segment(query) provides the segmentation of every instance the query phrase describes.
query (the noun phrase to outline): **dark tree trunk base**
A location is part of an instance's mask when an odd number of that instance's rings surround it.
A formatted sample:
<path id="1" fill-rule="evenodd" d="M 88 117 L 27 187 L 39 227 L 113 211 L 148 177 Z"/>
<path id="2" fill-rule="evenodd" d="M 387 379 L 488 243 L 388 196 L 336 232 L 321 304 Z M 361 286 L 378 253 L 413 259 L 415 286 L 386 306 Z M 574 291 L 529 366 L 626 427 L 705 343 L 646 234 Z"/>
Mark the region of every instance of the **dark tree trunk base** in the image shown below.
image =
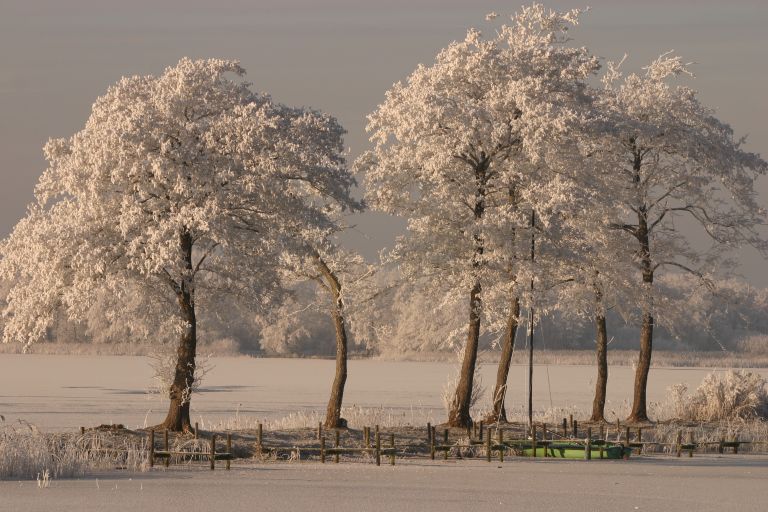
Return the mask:
<path id="1" fill-rule="evenodd" d="M 168 430 L 174 432 L 185 432 L 192 433 L 193 429 L 191 423 L 189 413 L 189 401 L 186 404 L 180 405 L 177 400 L 172 400 L 167 417 L 163 422 L 153 428 L 156 430 Z"/>

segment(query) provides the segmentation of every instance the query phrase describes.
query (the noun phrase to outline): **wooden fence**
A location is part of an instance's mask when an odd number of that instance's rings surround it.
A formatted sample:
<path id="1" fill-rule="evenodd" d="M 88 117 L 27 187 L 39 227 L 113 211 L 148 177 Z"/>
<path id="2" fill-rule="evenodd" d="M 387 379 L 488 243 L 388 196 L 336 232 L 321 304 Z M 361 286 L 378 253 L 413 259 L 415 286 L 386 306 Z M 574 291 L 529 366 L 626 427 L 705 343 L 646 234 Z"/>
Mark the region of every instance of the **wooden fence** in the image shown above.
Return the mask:
<path id="1" fill-rule="evenodd" d="M 585 460 L 591 460 L 593 450 L 597 450 L 599 458 L 603 458 L 604 450 L 611 446 L 620 446 L 627 450 L 633 449 L 643 451 L 649 448 L 659 448 L 678 457 L 685 453 L 692 458 L 695 452 L 715 450 L 722 455 L 728 449 L 737 454 L 741 445 L 768 443 L 757 441 L 726 440 L 698 442 L 692 429 L 684 440 L 683 430 L 678 430 L 675 442 L 643 441 L 643 432 L 655 427 L 632 427 L 618 423 L 614 427 L 602 424 L 596 429 L 589 425 L 580 436 L 578 421 L 563 418 L 562 425 L 552 430 L 546 423 L 536 424 L 529 430 L 513 426 L 486 426 L 482 421 L 461 432 L 456 440 L 456 429 L 442 429 L 439 436 L 436 427 L 428 423 L 426 427 L 426 443 L 397 444 L 394 432 L 382 432 L 379 426 L 362 428 L 362 443 L 357 446 L 341 446 L 339 429 L 324 431 L 322 424 L 317 424 L 317 445 L 291 446 L 265 445 L 262 424 L 258 424 L 255 445 L 255 456 L 261 460 L 265 455 L 289 452 L 300 461 L 302 453 L 316 454 L 324 464 L 330 456 L 336 464 L 340 462 L 340 456 L 346 454 L 367 454 L 380 466 L 383 457 L 388 457 L 390 465 L 395 465 L 397 453 L 406 454 L 411 458 L 426 454 L 434 461 L 439 453 L 444 461 L 452 454 L 457 458 L 485 456 L 488 463 L 497 458 L 501 462 L 509 454 L 537 457 L 537 448 L 542 448 L 543 457 L 551 457 L 550 447 L 565 444 L 583 447 Z M 209 462 L 211 471 L 215 469 L 217 460 L 224 460 L 229 471 L 233 457 L 231 433 L 225 433 L 225 451 L 217 451 L 217 433 L 210 434 L 206 451 L 172 450 L 169 443 L 169 431 L 161 431 L 161 447 L 157 448 L 156 431 L 148 430 L 149 464 L 151 468 L 159 458 L 167 468 L 174 457 L 181 460 L 203 460 Z M 194 438 L 198 439 L 198 425 L 195 423 Z M 609 430 L 614 431 L 614 439 L 610 440 Z M 81 435 L 86 430 L 81 427 Z"/>

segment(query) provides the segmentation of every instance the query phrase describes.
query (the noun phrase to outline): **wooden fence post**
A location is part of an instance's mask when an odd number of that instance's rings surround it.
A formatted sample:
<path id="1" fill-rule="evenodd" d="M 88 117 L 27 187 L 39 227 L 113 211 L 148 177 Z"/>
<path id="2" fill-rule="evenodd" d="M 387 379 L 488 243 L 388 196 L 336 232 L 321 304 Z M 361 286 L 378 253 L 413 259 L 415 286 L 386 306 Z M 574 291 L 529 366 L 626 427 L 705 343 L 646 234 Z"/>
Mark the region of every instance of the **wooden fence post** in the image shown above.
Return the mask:
<path id="1" fill-rule="evenodd" d="M 429 421 L 427 424 L 427 443 L 430 444 L 432 443 L 432 429 L 431 424 Z"/>
<path id="2" fill-rule="evenodd" d="M 569 417 L 569 424 L 572 430 L 574 422 L 573 418 L 573 414 L 570 414 Z"/>
<path id="3" fill-rule="evenodd" d="M 599 437 L 600 441 L 599 450 L 599 454 L 600 460 L 604 458 L 605 436 L 605 430 L 603 425 L 601 424 L 599 428 Z"/>
<path id="4" fill-rule="evenodd" d="M 257 426 L 257 446 L 258 456 L 260 460 L 262 459 L 263 451 L 263 427 L 261 423 L 260 422 Z"/>
<path id="5" fill-rule="evenodd" d="M 678 430 L 676 446 L 676 455 L 677 457 L 681 457 L 682 443 L 682 431 Z"/>
<path id="6" fill-rule="evenodd" d="M 199 429 L 198 426 L 198 422 L 195 422 L 194 435 L 194 439 L 198 439 L 198 433 Z"/>
<path id="7" fill-rule="evenodd" d="M 501 428 L 497 428 L 498 437 L 499 451 L 499 460 L 502 464 L 504 461 L 504 454 L 505 450 L 503 434 L 503 429 Z"/>
<path id="8" fill-rule="evenodd" d="M 532 457 L 536 458 L 537 442 L 537 428 L 535 424 L 531 426 L 531 428 L 530 433 L 531 437 Z"/>
<path id="9" fill-rule="evenodd" d="M 588 427 L 587 430 L 587 437 L 585 447 L 585 459 L 587 460 L 591 460 L 591 452 L 592 444 L 591 446 L 592 431 L 592 427 Z"/>
<path id="10" fill-rule="evenodd" d="M 694 453 L 695 441 L 695 435 L 693 431 L 694 430 L 689 430 L 688 441 L 689 446 L 690 444 L 689 457 L 693 457 Z"/>
<path id="11" fill-rule="evenodd" d="M 430 440 L 430 456 L 431 460 L 435 461 L 435 443 L 436 445 L 435 438 L 435 432 L 434 427 L 431 427 Z"/>
<path id="12" fill-rule="evenodd" d="M 154 467 L 155 449 L 154 445 L 155 443 L 155 433 L 154 429 L 150 429 L 149 434 L 149 463 L 150 467 Z"/>
<path id="13" fill-rule="evenodd" d="M 547 434 L 547 430 L 546 423 L 542 423 L 542 439 L 543 443 L 542 443 L 544 455 L 543 453 L 544 458 L 548 457 L 548 451 Z"/>
<path id="14" fill-rule="evenodd" d="M 211 435 L 210 446 L 210 468 L 211 470 L 215 470 L 215 465 L 216 443 L 216 435 L 215 433 Z"/>
<path id="15" fill-rule="evenodd" d="M 165 467 L 169 467 L 170 463 L 170 459 L 169 440 L 169 433 L 168 429 L 164 429 L 164 449 L 167 454 L 167 456 L 165 459 L 164 463 Z"/>
<path id="16" fill-rule="evenodd" d="M 479 423 L 479 434 L 478 438 L 481 442 L 483 441 L 484 427 L 484 423 L 482 419 Z"/>
<path id="17" fill-rule="evenodd" d="M 486 438 L 486 447 L 487 455 L 486 453 L 487 462 L 491 463 L 492 455 L 492 448 L 491 429 L 489 428 L 487 437 Z"/>
<path id="18" fill-rule="evenodd" d="M 390 456 L 390 463 L 393 467 L 395 464 L 395 435 L 394 433 L 390 433 L 390 445 L 391 449 Z"/>
<path id="19" fill-rule="evenodd" d="M 317 433 L 317 438 L 318 440 L 321 439 L 322 435 L 323 428 L 322 426 L 322 422 L 318 422 Z"/>
<path id="20" fill-rule="evenodd" d="M 577 420 L 573 420 L 572 423 L 572 437 L 575 438 L 573 439 L 578 438 L 578 422 Z"/>
<path id="21" fill-rule="evenodd" d="M 381 462 L 381 449 L 380 434 L 379 429 L 377 424 L 376 428 L 375 437 L 375 442 L 376 448 L 375 446 L 376 464 L 378 466 L 380 466 Z"/>
<path id="22" fill-rule="evenodd" d="M 629 446 L 630 440 L 630 427 L 628 426 L 626 426 L 625 431 L 626 440 L 627 442 L 627 446 Z"/>
<path id="23" fill-rule="evenodd" d="M 334 463 L 339 463 L 340 461 L 340 455 L 339 451 L 340 443 L 340 433 L 338 429 L 336 429 L 335 432 L 335 437 L 334 446 L 335 450 L 334 455 Z"/>
<path id="24" fill-rule="evenodd" d="M 564 439 L 568 437 L 568 430 L 567 419 L 565 418 L 563 418 L 562 423 L 562 429 L 563 433 L 562 435 Z"/>
<path id="25" fill-rule="evenodd" d="M 230 470 L 230 466 L 232 455 L 232 446 L 231 433 L 227 433 L 226 443 L 226 447 L 228 455 L 226 461 L 226 470 Z"/>
<path id="26" fill-rule="evenodd" d="M 325 438 L 323 435 L 320 440 L 320 453 L 321 463 L 324 464 L 326 460 L 326 451 L 325 442 Z"/>
<path id="27" fill-rule="evenodd" d="M 444 447 L 447 448 L 443 450 L 444 458 L 444 460 L 448 460 L 448 456 L 449 450 L 447 449 L 449 441 L 449 430 L 445 428 L 444 433 Z"/>

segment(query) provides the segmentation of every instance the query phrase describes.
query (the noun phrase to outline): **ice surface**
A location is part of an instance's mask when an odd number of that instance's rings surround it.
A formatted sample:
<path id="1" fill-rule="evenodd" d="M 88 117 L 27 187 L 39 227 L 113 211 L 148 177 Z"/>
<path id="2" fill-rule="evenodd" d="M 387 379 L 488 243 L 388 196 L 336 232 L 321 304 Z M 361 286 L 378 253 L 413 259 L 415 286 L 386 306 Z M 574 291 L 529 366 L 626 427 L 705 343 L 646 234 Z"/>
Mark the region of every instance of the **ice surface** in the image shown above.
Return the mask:
<path id="1" fill-rule="evenodd" d="M 768 500 L 768 459 L 761 456 L 729 456 L 723 457 L 698 456 L 694 458 L 646 457 L 624 461 L 508 460 L 502 464 L 473 460 L 443 462 L 411 461 L 393 467 L 359 463 L 337 465 L 312 463 L 250 464 L 236 463 L 230 472 L 223 470 L 211 472 L 203 464 L 187 468 L 157 469 L 150 473 L 110 473 L 79 480 L 54 480 L 50 488 L 38 489 L 36 482 L 0 482 L 0 510 L 32 512 L 58 510 L 76 510 L 80 512 L 121 511 L 259 511 L 367 512 L 388 511 L 448 512 L 474 510 L 490 511 L 583 512 L 648 511 L 681 512 L 764 511 Z"/>
<path id="2" fill-rule="evenodd" d="M 129 428 L 155 424 L 163 420 L 168 402 L 146 393 L 152 374 L 147 358 L 126 356 L 73 356 L 0 354 L 0 413 L 9 423 L 21 418 L 48 430 L 61 430 L 108 423 L 122 423 Z M 323 411 L 327 403 L 334 370 L 334 361 L 311 359 L 267 359 L 237 357 L 212 359 L 213 368 L 206 376 L 199 393 L 193 396 L 193 420 L 211 423 L 221 418 L 231 418 L 239 408 L 240 416 L 254 421 L 276 419 L 297 411 Z M 349 365 L 349 374 L 344 401 L 346 406 L 383 407 L 397 411 L 405 421 L 412 417 L 418 421 L 431 415 L 434 421 L 445 421 L 440 395 L 448 376 L 455 371 L 456 365 L 447 363 L 393 362 L 374 360 L 352 360 Z M 595 368 L 588 366 L 551 365 L 535 367 L 534 398 L 537 409 L 571 406 L 589 411 L 594 391 Z M 648 394 L 650 402 L 662 400 L 669 385 L 682 382 L 694 389 L 711 370 L 704 368 L 653 368 L 650 372 Z M 624 401 L 630 399 L 634 375 L 630 367 L 611 367 L 609 379 L 607 413 L 620 409 Z M 508 409 L 519 410 L 525 402 L 526 370 L 525 366 L 512 366 L 507 395 Z M 494 382 L 496 369 L 494 364 L 484 364 L 481 371 L 487 389 L 486 401 Z"/>

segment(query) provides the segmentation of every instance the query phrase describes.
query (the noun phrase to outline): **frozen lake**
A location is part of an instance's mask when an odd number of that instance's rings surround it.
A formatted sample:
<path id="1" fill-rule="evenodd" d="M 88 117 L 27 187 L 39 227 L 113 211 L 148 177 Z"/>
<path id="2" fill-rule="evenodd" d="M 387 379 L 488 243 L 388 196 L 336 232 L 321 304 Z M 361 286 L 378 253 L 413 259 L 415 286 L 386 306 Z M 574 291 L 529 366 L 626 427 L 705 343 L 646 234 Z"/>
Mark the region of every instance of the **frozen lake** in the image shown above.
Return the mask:
<path id="1" fill-rule="evenodd" d="M 61 430 L 108 423 L 121 423 L 131 428 L 160 423 L 167 409 L 167 401 L 147 393 L 153 372 L 146 357 L 116 356 L 77 356 L 0 354 L 0 413 L 7 423 L 22 419 L 48 430 Z M 335 364 L 332 360 L 235 358 L 212 358 L 212 369 L 205 377 L 200 392 L 192 396 L 193 420 L 207 426 L 237 414 L 247 422 L 275 420 L 296 412 L 322 412 L 326 407 Z M 457 365 L 448 363 L 396 362 L 373 360 L 352 360 L 350 364 L 344 403 L 348 406 L 389 409 L 404 422 L 445 421 L 441 395 L 448 377 L 456 372 Z M 592 366 L 549 365 L 535 367 L 534 398 L 537 409 L 572 408 L 588 411 L 591 407 L 596 371 Z M 663 400 L 668 386 L 683 382 L 693 390 L 711 370 L 704 368 L 653 368 L 650 373 L 648 395 L 651 403 Z M 631 367 L 611 367 L 609 376 L 607 414 L 612 419 L 611 410 L 622 418 L 627 411 L 634 375 Z M 521 414 L 526 394 L 526 367 L 512 366 L 507 397 L 507 409 Z M 484 404 L 488 403 L 496 371 L 495 364 L 484 364 L 481 371 L 486 390 Z"/>

